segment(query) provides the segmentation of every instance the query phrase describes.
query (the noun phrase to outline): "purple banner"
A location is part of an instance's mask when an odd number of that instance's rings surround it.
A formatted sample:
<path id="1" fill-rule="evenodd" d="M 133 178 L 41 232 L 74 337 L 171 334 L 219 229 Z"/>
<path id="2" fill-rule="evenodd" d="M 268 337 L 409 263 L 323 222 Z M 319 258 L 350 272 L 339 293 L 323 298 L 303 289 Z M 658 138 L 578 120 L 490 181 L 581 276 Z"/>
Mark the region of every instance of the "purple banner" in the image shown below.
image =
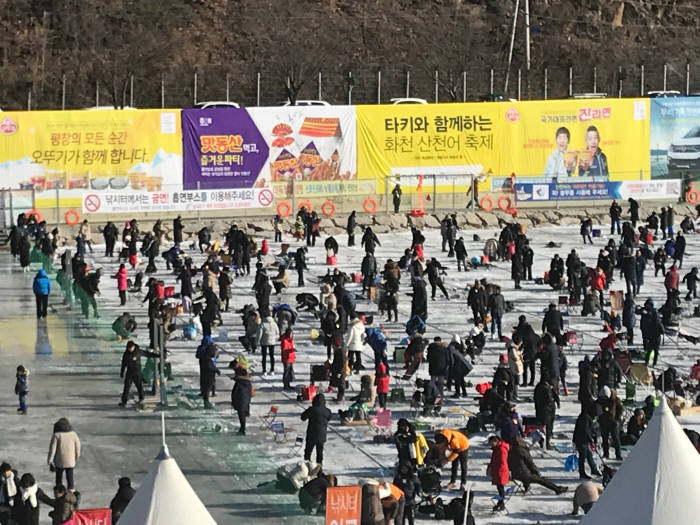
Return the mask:
<path id="1" fill-rule="evenodd" d="M 184 190 L 203 189 L 225 189 L 252 188 L 268 157 L 269 147 L 248 113 L 246 109 L 226 108 L 213 109 L 184 109 L 182 113 L 184 186 Z"/>

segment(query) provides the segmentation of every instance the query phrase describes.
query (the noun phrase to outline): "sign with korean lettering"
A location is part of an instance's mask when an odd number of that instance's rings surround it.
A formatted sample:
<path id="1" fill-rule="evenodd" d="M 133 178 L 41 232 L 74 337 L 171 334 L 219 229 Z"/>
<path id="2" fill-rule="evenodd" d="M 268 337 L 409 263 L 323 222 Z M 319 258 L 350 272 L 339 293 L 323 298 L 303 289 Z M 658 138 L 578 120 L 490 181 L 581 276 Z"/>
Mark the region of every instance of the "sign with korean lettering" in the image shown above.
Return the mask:
<path id="1" fill-rule="evenodd" d="M 84 193 L 82 207 L 83 213 L 131 213 L 161 211 L 187 211 L 233 209 L 264 208 L 272 206 L 274 195 L 271 188 L 243 188 L 241 189 L 211 190 L 188 190 L 169 192 L 116 193 Z"/>
<path id="2" fill-rule="evenodd" d="M 650 162 L 648 149 L 649 137 L 649 101 L 645 99 L 571 99 L 567 100 L 532 101 L 515 103 L 501 103 L 503 138 L 500 166 L 501 176 L 514 172 L 520 177 L 544 177 L 552 181 L 564 182 L 577 180 L 600 182 L 648 179 Z"/>
<path id="3" fill-rule="evenodd" d="M 625 200 L 630 197 L 641 200 L 646 199 L 676 199 L 680 196 L 681 188 L 681 180 L 660 180 L 656 181 L 650 180 L 611 182 L 572 182 L 574 181 L 552 183 L 548 182 L 536 183 L 515 183 L 515 191 L 518 202 L 559 200 L 560 201 L 583 200 L 605 200 L 609 201 L 614 199 Z"/>
<path id="4" fill-rule="evenodd" d="M 678 177 L 687 173 L 691 174 L 696 181 L 700 174 L 700 97 L 658 97 L 650 100 L 651 127 L 650 134 L 651 178 Z"/>
<path id="5" fill-rule="evenodd" d="M 223 108 L 183 111 L 184 147 L 185 164 L 184 175 L 184 189 L 237 188 L 265 187 L 273 184 L 277 190 L 280 183 L 303 182 L 339 182 L 356 179 L 356 122 L 354 108 L 341 106 L 313 106 L 309 107 L 279 107 L 243 109 Z"/>
<path id="6" fill-rule="evenodd" d="M 182 188 L 182 141 L 179 110 L 122 110 L 84 111 L 52 111 L 4 112 L 0 117 L 0 176 L 4 187 L 31 189 L 36 191 L 37 207 L 54 206 L 56 202 L 56 189 L 61 190 L 61 204 L 72 198 L 78 206 L 82 193 L 90 190 L 122 194 L 145 191 L 176 190 Z"/>
<path id="7" fill-rule="evenodd" d="M 357 106 L 358 136 L 358 169 L 361 179 L 369 175 L 378 181 L 378 192 L 382 193 L 385 177 L 407 175 L 477 175 L 488 172 L 497 173 L 499 168 L 499 151 L 503 146 L 501 138 L 500 104 L 453 104 Z"/>
<path id="8" fill-rule="evenodd" d="M 111 509 L 82 509 L 74 511 L 72 521 L 74 525 L 111 525 Z"/>
<path id="9" fill-rule="evenodd" d="M 328 487 L 326 495 L 326 518 L 325 525 L 361 525 L 361 510 L 362 504 L 361 499 L 362 491 L 361 486 L 340 486 L 336 487 Z"/>

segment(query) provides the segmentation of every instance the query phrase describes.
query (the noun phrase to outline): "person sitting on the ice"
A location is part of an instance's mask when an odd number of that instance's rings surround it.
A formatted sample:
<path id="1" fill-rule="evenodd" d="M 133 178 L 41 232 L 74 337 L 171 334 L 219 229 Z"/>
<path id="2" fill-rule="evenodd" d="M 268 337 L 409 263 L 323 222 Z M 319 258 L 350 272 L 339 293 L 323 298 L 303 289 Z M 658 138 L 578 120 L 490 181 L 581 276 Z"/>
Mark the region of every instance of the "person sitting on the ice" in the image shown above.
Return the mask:
<path id="1" fill-rule="evenodd" d="M 585 295 L 583 303 L 582 311 L 581 315 L 585 317 L 585 316 L 590 315 L 594 315 L 601 310 L 600 300 L 597 292 L 590 292 Z"/>
<path id="2" fill-rule="evenodd" d="M 681 311 L 682 313 L 680 295 L 679 290 L 672 290 L 668 292 L 667 300 L 659 309 L 659 311 L 662 315 L 662 323 L 664 328 L 676 328 L 680 325 L 681 319 Z"/>
<path id="3" fill-rule="evenodd" d="M 284 266 L 280 265 L 278 268 L 278 274 L 272 278 L 272 283 L 277 294 L 281 294 L 285 289 L 289 287 L 290 283 L 290 278 Z"/>
<path id="4" fill-rule="evenodd" d="M 409 249 L 405 249 L 404 253 L 398 262 L 398 267 L 402 270 L 408 270 L 409 267 L 411 262 L 412 256 L 411 250 Z"/>
<path id="5" fill-rule="evenodd" d="M 337 240 L 333 236 L 329 236 L 324 242 L 324 246 L 326 250 L 329 255 L 338 255 L 339 246 Z"/>
<path id="6" fill-rule="evenodd" d="M 433 379 L 416 379 L 416 387 L 423 390 L 415 392 L 412 401 L 414 408 L 422 407 L 423 413 L 425 416 L 439 411 L 440 405 L 442 401 L 439 388 Z"/>
<path id="7" fill-rule="evenodd" d="M 501 354 L 499 357 L 499 364 L 495 371 L 492 381 L 492 387 L 497 391 L 498 395 L 506 400 L 510 400 L 513 395 L 513 384 L 514 380 L 510 372 L 507 354 Z"/>
<path id="8" fill-rule="evenodd" d="M 347 410 L 343 410 L 339 409 L 338 412 L 341 422 L 341 423 L 361 421 L 366 421 L 369 416 L 369 408 L 367 402 L 355 401 L 349 406 Z"/>
<path id="9" fill-rule="evenodd" d="M 553 289 L 558 290 L 562 288 L 564 284 L 563 276 L 564 274 L 564 262 L 559 256 L 559 254 L 555 254 L 553 258 L 550 263 L 549 278 L 548 283 Z"/>
<path id="10" fill-rule="evenodd" d="M 418 369 L 424 358 L 424 351 L 429 341 L 420 332 L 416 332 L 411 337 L 408 345 L 405 351 L 405 372 L 403 378 L 405 380 L 410 378 Z"/>
<path id="11" fill-rule="evenodd" d="M 584 514 L 587 514 L 599 498 L 603 491 L 603 486 L 600 485 L 591 481 L 584 481 L 575 490 L 573 498 L 573 508 L 572 515 L 578 515 L 579 507 L 583 510 Z"/>
<path id="12" fill-rule="evenodd" d="M 654 230 L 654 235 L 655 237 L 658 233 L 659 223 L 659 218 L 655 211 L 652 211 L 651 215 L 647 218 L 646 223 L 647 221 L 647 226 L 650 230 Z"/>
<path id="13" fill-rule="evenodd" d="M 302 510 L 307 514 L 322 514 L 325 509 L 327 488 L 334 487 L 338 484 L 336 477 L 331 474 L 326 474 L 320 471 L 317 476 L 305 484 L 299 491 L 299 500 Z"/>
<path id="14" fill-rule="evenodd" d="M 381 363 L 385 364 L 387 373 L 389 370 L 389 365 L 386 351 L 387 347 L 387 343 L 386 338 L 381 328 L 373 327 L 365 327 L 365 338 L 366 342 L 372 349 L 374 353 L 375 368 Z"/>
<path id="15" fill-rule="evenodd" d="M 510 444 L 508 459 L 508 463 L 511 473 L 512 479 L 522 482 L 525 492 L 527 492 L 531 484 L 538 484 L 553 491 L 558 495 L 568 491 L 568 487 L 564 486 L 559 486 L 550 480 L 542 476 L 534 463 L 527 446 L 524 440 L 518 436 Z"/>
<path id="16" fill-rule="evenodd" d="M 124 339 L 128 339 L 131 335 L 137 328 L 137 323 L 135 319 L 132 315 L 126 312 L 121 315 L 114 321 L 112 325 L 112 329 L 117 335 L 119 340 Z"/>
<path id="17" fill-rule="evenodd" d="M 523 436 L 523 429 L 521 419 L 517 412 L 517 406 L 513 403 L 508 403 L 508 410 L 498 414 L 495 418 L 494 423 L 497 429 L 500 430 L 500 436 L 502 440 L 509 443 L 519 436 Z"/>
<path id="18" fill-rule="evenodd" d="M 621 445 L 626 446 L 631 446 L 635 445 L 642 434 L 647 427 L 647 422 L 643 408 L 636 408 L 633 415 L 630 419 L 627 426 L 627 432 L 620 437 Z"/>
<path id="19" fill-rule="evenodd" d="M 683 234 L 694 233 L 695 229 L 694 221 L 693 220 L 690 216 L 687 216 L 681 221 L 680 226 L 683 233 Z"/>
<path id="20" fill-rule="evenodd" d="M 486 343 L 486 337 L 481 323 L 477 323 L 472 328 L 466 341 L 466 352 L 470 357 L 473 363 L 477 356 L 481 354 Z"/>
<path id="21" fill-rule="evenodd" d="M 166 269 L 171 271 L 171 266 L 174 271 L 179 272 L 182 268 L 182 264 L 180 258 L 183 252 L 180 248 L 179 244 L 177 242 L 169 249 L 162 254 L 163 257 L 166 262 Z"/>

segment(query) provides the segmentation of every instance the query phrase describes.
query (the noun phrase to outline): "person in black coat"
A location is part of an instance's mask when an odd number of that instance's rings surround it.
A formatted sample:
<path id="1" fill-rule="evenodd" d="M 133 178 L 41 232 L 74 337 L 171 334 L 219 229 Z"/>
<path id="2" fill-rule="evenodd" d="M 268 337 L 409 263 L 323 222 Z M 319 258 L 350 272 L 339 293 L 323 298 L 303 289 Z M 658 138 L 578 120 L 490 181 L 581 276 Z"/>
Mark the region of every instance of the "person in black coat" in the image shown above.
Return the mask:
<path id="1" fill-rule="evenodd" d="M 684 299 L 689 302 L 692 298 L 697 298 L 697 284 L 700 279 L 700 277 L 698 274 L 698 268 L 693 266 L 692 270 L 683 277 L 682 282 L 687 283 L 687 288 L 688 292 Z"/>
<path id="2" fill-rule="evenodd" d="M 132 383 L 136 388 L 138 393 L 139 405 L 143 402 L 144 398 L 143 385 L 143 379 L 141 361 L 141 357 L 159 358 L 160 354 L 143 350 L 133 341 L 129 341 L 126 345 L 126 349 L 122 357 L 120 377 L 124 379 L 124 388 L 119 406 L 124 407 L 126 405 Z"/>
<path id="3" fill-rule="evenodd" d="M 369 293 L 369 289 L 373 286 L 377 273 L 377 263 L 373 253 L 367 252 L 364 257 L 361 264 L 361 273 L 363 277 L 362 284 L 362 294 Z"/>
<path id="4" fill-rule="evenodd" d="M 640 326 L 642 334 L 644 350 L 646 354 L 645 362 L 648 364 L 652 349 L 653 351 L 653 366 L 656 366 L 660 349 L 662 329 L 661 322 L 659 318 L 658 313 L 654 306 L 653 300 L 650 298 L 645 302 L 640 321 Z"/>
<path id="5" fill-rule="evenodd" d="M 102 232 L 105 242 L 105 257 L 113 257 L 114 248 L 119 234 L 117 229 L 113 222 L 109 221 L 104 228 Z"/>
<path id="6" fill-rule="evenodd" d="M 199 230 L 197 234 L 198 240 L 198 244 L 200 251 L 200 253 L 204 253 L 204 247 L 209 249 L 211 245 L 211 235 L 208 227 L 206 226 Z"/>
<path id="7" fill-rule="evenodd" d="M 353 210 L 348 217 L 346 229 L 348 237 L 348 246 L 355 246 L 355 240 L 356 218 L 356 212 Z"/>
<path id="8" fill-rule="evenodd" d="M 116 524 L 135 494 L 135 490 L 131 487 L 131 479 L 127 477 L 123 477 L 118 480 L 118 491 L 110 503 L 110 508 L 112 515 L 112 525 L 116 525 Z"/>
<path id="9" fill-rule="evenodd" d="M 541 377 L 547 378 L 554 387 L 558 387 L 561 365 L 558 348 L 555 337 L 548 333 L 542 337 L 542 349 L 537 353 L 536 358 L 540 360 L 541 364 Z"/>
<path id="10" fill-rule="evenodd" d="M 631 294 L 627 293 L 625 297 L 624 306 L 623 305 L 622 325 L 626 328 L 627 338 L 628 345 L 632 345 L 634 340 L 634 327 L 636 324 L 636 312 L 634 298 Z"/>
<path id="11" fill-rule="evenodd" d="M 621 445 L 626 446 L 631 446 L 635 445 L 647 427 L 647 422 L 643 408 L 636 408 L 634 414 L 629 420 L 626 434 L 621 436 Z"/>
<path id="12" fill-rule="evenodd" d="M 408 525 L 414 525 L 414 516 L 416 505 L 416 497 L 421 495 L 421 485 L 415 470 L 406 464 L 400 464 L 395 475 L 393 482 L 397 487 L 403 491 L 404 495 L 404 502 L 403 523 L 408 523 Z"/>
<path id="13" fill-rule="evenodd" d="M 531 376 L 529 386 L 533 386 L 535 378 L 535 367 L 536 355 L 540 342 L 540 338 L 534 331 L 523 314 L 519 318 L 519 323 L 514 334 L 513 341 L 517 344 L 522 342 L 522 350 L 524 367 L 523 376 L 523 381 L 522 386 L 528 386 L 528 370 Z"/>
<path id="14" fill-rule="evenodd" d="M 365 230 L 361 242 L 361 246 L 364 246 L 366 252 L 369 253 L 374 254 L 376 246 L 381 246 L 381 245 L 376 235 L 369 226 Z"/>
<path id="15" fill-rule="evenodd" d="M 254 394 L 251 377 L 248 374 L 248 370 L 235 361 L 230 364 L 233 365 L 235 371 L 234 384 L 231 394 L 231 401 L 232 407 L 237 413 L 240 425 L 238 435 L 246 435 L 246 420 L 250 413 L 250 407 L 251 399 Z"/>
<path id="16" fill-rule="evenodd" d="M 636 228 L 636 225 L 639 220 L 639 203 L 631 197 L 628 198 L 630 218 L 631 223 L 633 228 Z"/>
<path id="17" fill-rule="evenodd" d="M 553 491 L 558 495 L 568 490 L 567 486 L 558 486 L 549 479 L 542 477 L 531 456 L 524 440 L 518 435 L 510 444 L 508 459 L 508 465 L 511 471 L 512 479 L 521 481 L 526 492 L 528 491 L 531 484 L 538 484 Z"/>
<path id="18" fill-rule="evenodd" d="M 531 281 L 533 280 L 532 274 L 532 270 L 534 259 L 534 252 L 529 244 L 526 240 L 519 251 L 522 255 L 523 271 L 522 277 L 524 280 Z"/>
<path id="19" fill-rule="evenodd" d="M 523 260 L 521 252 L 516 251 L 513 255 L 511 259 L 511 277 L 514 282 L 514 289 L 521 289 L 520 282 L 523 277 Z"/>
<path id="20" fill-rule="evenodd" d="M 424 280 L 419 277 L 413 279 L 412 285 L 413 291 L 412 295 L 411 316 L 418 315 L 423 321 L 427 321 L 428 317 L 427 294 L 426 286 Z"/>
<path id="21" fill-rule="evenodd" d="M 393 441 L 397 449 L 399 469 L 403 465 L 408 465 L 411 469 L 415 469 L 416 463 L 414 456 L 414 449 L 417 436 L 414 425 L 404 418 L 400 418 L 397 424 L 397 430 L 393 436 Z"/>
<path id="22" fill-rule="evenodd" d="M 301 247 L 296 250 L 294 258 L 295 260 L 295 265 L 298 275 L 298 287 L 302 287 L 305 286 L 304 279 L 304 271 L 309 269 L 306 262 L 306 255 L 308 248 L 304 247 Z"/>
<path id="23" fill-rule="evenodd" d="M 548 333 L 556 337 L 560 336 L 564 327 L 563 318 L 561 314 L 554 303 L 550 303 L 548 310 L 545 314 L 542 325 L 542 333 Z"/>
<path id="24" fill-rule="evenodd" d="M 675 263 L 677 263 L 677 267 L 681 270 L 686 247 L 686 240 L 682 233 L 683 232 L 678 232 L 676 238 L 674 247 L 675 249 L 673 258 Z"/>
<path id="25" fill-rule="evenodd" d="M 475 325 L 481 323 L 483 324 L 486 332 L 486 317 L 487 301 L 485 291 L 480 281 L 475 280 L 474 285 L 471 287 L 467 297 L 467 304 L 471 307 Z"/>
<path id="26" fill-rule="evenodd" d="M 551 440 L 553 433 L 553 426 L 556 412 L 556 408 L 560 405 L 559 396 L 548 378 L 542 378 L 535 388 L 534 393 L 534 399 L 537 421 L 545 426 L 546 440 L 546 448 L 551 450 Z"/>
<path id="27" fill-rule="evenodd" d="M 431 287 L 431 296 L 432 300 L 435 300 L 436 291 L 438 287 L 442 292 L 447 300 L 449 300 L 449 295 L 445 287 L 441 277 L 441 274 L 445 273 L 445 269 L 435 258 L 431 258 L 427 265 L 426 270 Z"/>
<path id="28" fill-rule="evenodd" d="M 587 462 L 593 475 L 597 476 L 601 475 L 596 466 L 592 453 L 591 448 L 597 441 L 594 426 L 593 419 L 590 412 L 584 408 L 577 418 L 573 435 L 573 442 L 576 448 L 578 455 L 579 479 L 592 479 L 585 473 L 585 464 Z"/>
<path id="29" fill-rule="evenodd" d="M 210 394 L 215 387 L 215 377 L 221 373 L 214 363 L 214 359 L 216 358 L 216 349 L 213 344 L 209 344 L 199 356 L 200 386 L 200 392 L 204 401 L 204 408 L 211 408 L 213 407 L 209 401 Z"/>
<path id="30" fill-rule="evenodd" d="M 339 250 L 339 246 L 337 240 L 332 236 L 327 237 L 324 242 L 324 247 L 327 251 L 328 252 L 332 252 L 333 255 L 337 255 Z"/>
<path id="31" fill-rule="evenodd" d="M 593 367 L 587 355 L 579 364 L 578 368 L 579 376 L 579 380 L 578 399 L 582 406 L 582 410 L 585 410 L 590 413 L 594 413 L 595 402 L 597 387 Z"/>
<path id="32" fill-rule="evenodd" d="M 449 372 L 450 364 L 449 359 L 449 355 L 446 344 L 442 342 L 440 337 L 435 337 L 432 343 L 429 344 L 427 350 L 427 358 L 429 365 L 429 374 L 431 378 L 437 385 L 441 397 L 443 396 L 444 382 Z"/>
<path id="33" fill-rule="evenodd" d="M 262 269 L 261 274 L 261 279 L 258 287 L 256 290 L 256 299 L 258 307 L 258 311 L 269 311 L 270 299 L 272 288 L 271 284 L 266 271 Z"/>
<path id="34" fill-rule="evenodd" d="M 492 386 L 499 396 L 508 401 L 512 400 L 514 395 L 514 379 L 510 371 L 507 354 L 502 354 L 499 358 L 499 364 L 495 371 L 492 381 Z"/>
<path id="35" fill-rule="evenodd" d="M 308 421 L 306 436 L 306 443 L 304 453 L 304 457 L 305 461 L 310 461 L 312 450 L 316 448 L 316 461 L 320 466 L 323 462 L 323 451 L 327 436 L 327 427 L 331 417 L 331 411 L 326 407 L 324 394 L 319 393 L 313 399 L 312 406 L 304 411 L 301 416 L 302 421 Z"/>
<path id="36" fill-rule="evenodd" d="M 460 237 L 455 243 L 455 255 L 456 253 L 458 271 L 461 272 L 463 266 L 465 271 L 467 271 L 467 262 L 468 254 L 465 246 L 463 237 Z"/>
<path id="37" fill-rule="evenodd" d="M 621 225 L 620 220 L 622 212 L 621 206 L 614 200 L 611 205 L 609 209 L 609 214 L 611 221 L 610 235 L 614 235 L 615 227 L 617 230 L 617 234 L 620 235 L 621 231 Z"/>
<path id="38" fill-rule="evenodd" d="M 605 386 L 601 391 L 597 401 L 601 411 L 601 414 L 598 419 L 600 425 L 603 453 L 605 459 L 609 458 L 609 443 L 612 439 L 617 461 L 622 459 L 620 445 L 620 429 L 624 410 L 621 402 L 617 396 L 614 389 Z"/>
<path id="39" fill-rule="evenodd" d="M 611 351 L 609 350 L 602 350 L 598 370 L 597 387 L 600 389 L 606 386 L 612 389 L 616 389 L 620 384 L 623 374 Z"/>
<path id="40" fill-rule="evenodd" d="M 181 244 L 183 241 L 183 236 L 184 224 L 183 226 L 181 215 L 178 215 L 173 221 L 173 240 L 175 244 Z"/>
<path id="41" fill-rule="evenodd" d="M 412 225 L 411 230 L 412 237 L 411 250 L 413 250 L 416 246 L 420 245 L 422 246 L 425 242 L 425 238 L 421 231 Z"/>

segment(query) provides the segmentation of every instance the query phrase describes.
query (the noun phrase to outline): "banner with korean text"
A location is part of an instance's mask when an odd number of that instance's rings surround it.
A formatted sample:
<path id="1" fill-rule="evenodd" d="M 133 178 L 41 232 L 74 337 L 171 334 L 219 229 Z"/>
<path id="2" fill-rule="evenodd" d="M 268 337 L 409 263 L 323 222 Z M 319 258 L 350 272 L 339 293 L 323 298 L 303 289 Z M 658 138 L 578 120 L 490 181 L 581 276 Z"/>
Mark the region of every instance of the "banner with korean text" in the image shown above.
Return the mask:
<path id="1" fill-rule="evenodd" d="M 346 486 L 328 487 L 326 490 L 326 516 L 325 525 L 360 525 L 362 516 L 362 486 Z"/>
<path id="2" fill-rule="evenodd" d="M 271 206 L 274 199 L 272 188 L 242 188 L 240 189 L 212 190 L 188 190 L 172 192 L 145 192 L 129 194 L 86 192 L 83 197 L 82 207 L 83 213 L 132 213 L 162 211 L 194 211 L 236 209 L 267 208 Z"/>
<path id="3" fill-rule="evenodd" d="M 85 110 L 81 111 L 50 111 L 8 112 L 0 114 L 0 179 L 4 187 L 35 190 L 37 207 L 54 207 L 56 203 L 56 189 L 60 190 L 60 205 L 80 207 L 82 192 L 91 190 L 122 195 L 146 191 L 177 190 L 182 188 L 182 141 L 179 110 Z"/>
<path id="4" fill-rule="evenodd" d="M 356 158 L 357 154 L 355 108 L 350 106 L 311 106 L 307 107 L 278 107 L 239 109 L 234 108 L 190 109 L 183 110 L 184 156 L 184 189 L 258 188 L 274 186 L 276 194 L 291 194 L 291 182 L 301 184 L 312 183 L 308 193 L 313 193 L 329 184 L 338 189 L 357 190 L 343 183 L 357 178 Z"/>

